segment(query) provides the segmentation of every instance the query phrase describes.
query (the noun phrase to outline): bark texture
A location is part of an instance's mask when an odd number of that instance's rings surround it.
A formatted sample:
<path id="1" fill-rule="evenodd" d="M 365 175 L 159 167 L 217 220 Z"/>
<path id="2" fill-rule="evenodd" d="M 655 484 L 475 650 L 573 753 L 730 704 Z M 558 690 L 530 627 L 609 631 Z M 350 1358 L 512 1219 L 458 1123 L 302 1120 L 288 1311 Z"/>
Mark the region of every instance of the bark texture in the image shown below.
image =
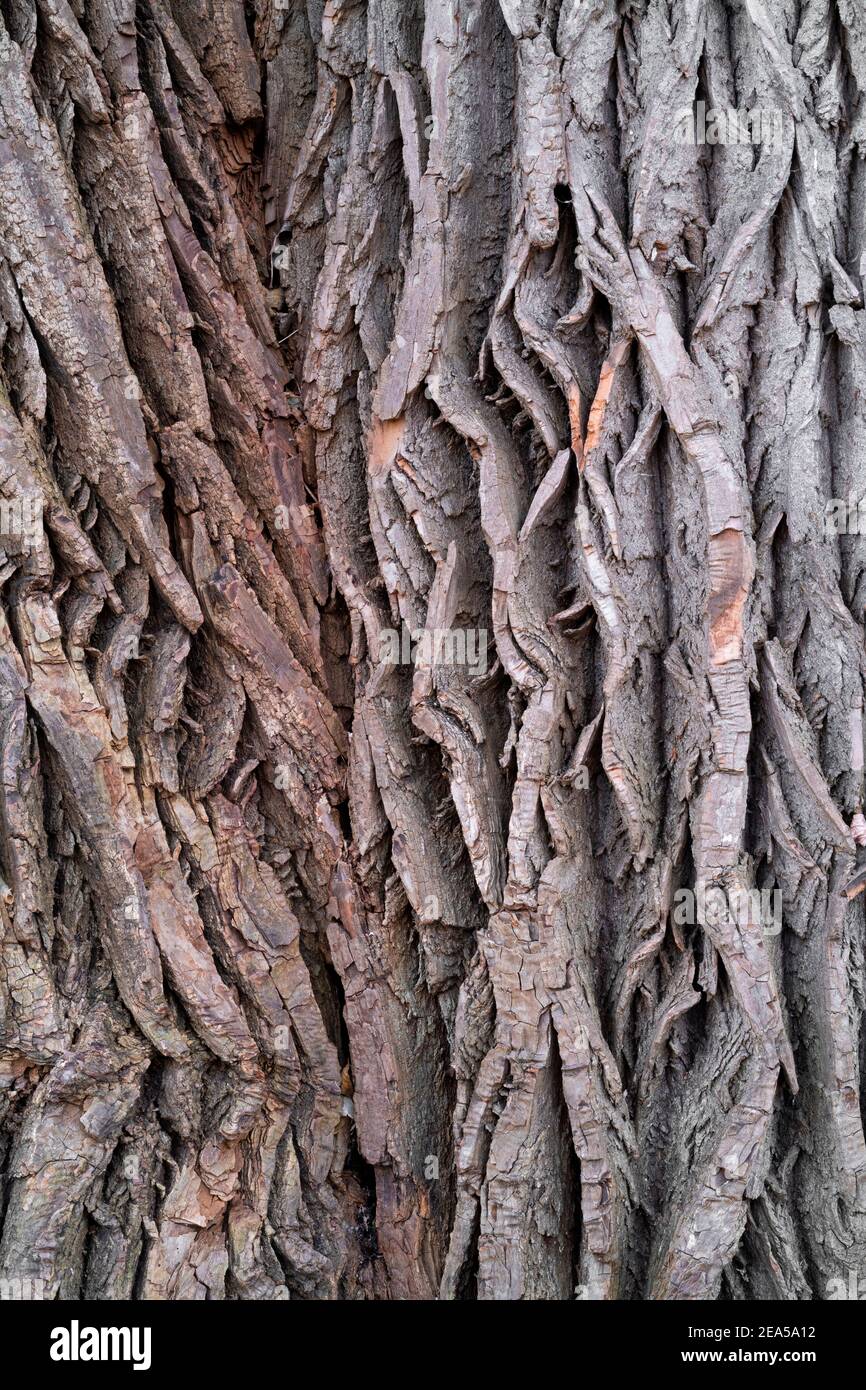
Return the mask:
<path id="1" fill-rule="evenodd" d="M 92 1299 L 812 1299 L 866 1266 L 864 1095 L 863 719 L 866 538 L 824 534 L 827 500 L 866 494 L 866 11 L 847 0 L 0 0 L 0 691 L 0 1290 Z M 775 112 L 773 139 L 716 144 L 675 138 L 682 111 L 709 108 Z M 433 640 L 406 663 L 384 657 L 389 634 L 486 634 L 486 664 L 446 660 Z M 780 931 L 739 908 L 753 889 L 781 893 Z M 723 890 L 732 910 L 677 913 L 683 890 Z"/>

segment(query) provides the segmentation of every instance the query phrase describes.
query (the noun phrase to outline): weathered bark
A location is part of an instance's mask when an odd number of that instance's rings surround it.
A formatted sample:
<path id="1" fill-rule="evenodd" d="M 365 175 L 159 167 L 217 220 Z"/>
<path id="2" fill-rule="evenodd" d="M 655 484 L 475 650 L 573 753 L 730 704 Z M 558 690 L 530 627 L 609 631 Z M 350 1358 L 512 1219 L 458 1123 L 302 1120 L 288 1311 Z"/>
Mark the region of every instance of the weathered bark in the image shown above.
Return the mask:
<path id="1" fill-rule="evenodd" d="M 865 1267 L 863 779 L 865 539 L 825 533 L 825 504 L 866 492 L 866 16 L 855 0 L 125 0 L 0 0 L 0 581 L 0 1294 L 97 1299 L 810 1299 Z M 694 105 L 774 113 L 774 128 L 746 144 L 677 139 L 678 121 Z M 748 907 L 754 889 L 781 893 L 782 919 L 769 930 Z M 479 661 L 450 660 L 440 634 L 470 639 Z"/>

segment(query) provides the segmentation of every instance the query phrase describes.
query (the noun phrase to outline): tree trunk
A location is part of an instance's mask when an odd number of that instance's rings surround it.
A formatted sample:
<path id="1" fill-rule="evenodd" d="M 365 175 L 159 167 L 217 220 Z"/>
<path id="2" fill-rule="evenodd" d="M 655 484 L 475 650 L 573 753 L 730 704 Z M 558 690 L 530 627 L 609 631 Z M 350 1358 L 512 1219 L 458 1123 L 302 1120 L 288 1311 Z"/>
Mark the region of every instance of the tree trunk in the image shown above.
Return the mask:
<path id="1" fill-rule="evenodd" d="M 813 1299 L 866 1268 L 866 1145 L 864 1141 L 863 677 L 866 550 L 856 505 L 865 491 L 866 21 L 857 0 L 128 0 L 0 0 L 0 833 L 0 1296 L 92 1299 Z"/>

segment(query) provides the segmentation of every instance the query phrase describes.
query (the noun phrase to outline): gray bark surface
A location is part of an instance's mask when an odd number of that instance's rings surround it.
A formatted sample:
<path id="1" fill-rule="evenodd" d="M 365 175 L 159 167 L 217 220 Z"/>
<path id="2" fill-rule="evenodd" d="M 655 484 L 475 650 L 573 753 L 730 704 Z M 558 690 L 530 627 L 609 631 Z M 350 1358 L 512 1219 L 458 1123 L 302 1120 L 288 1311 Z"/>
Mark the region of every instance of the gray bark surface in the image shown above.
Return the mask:
<path id="1" fill-rule="evenodd" d="M 827 531 L 826 505 L 866 491 L 866 10 L 851 0 L 0 0 L 0 1295 L 103 1300 L 439 1299 L 817 1300 L 866 1264 L 863 690 L 866 538 Z M 772 117 L 757 140 L 680 140 L 677 123 L 696 106 Z M 481 642 L 484 662 L 449 661 L 431 639 L 444 632 Z M 753 893 L 780 894 L 781 918 L 769 927 L 747 910 Z M 388 659 L 388 641 L 414 634 L 414 662 Z M 684 890 L 709 894 L 684 921 Z"/>

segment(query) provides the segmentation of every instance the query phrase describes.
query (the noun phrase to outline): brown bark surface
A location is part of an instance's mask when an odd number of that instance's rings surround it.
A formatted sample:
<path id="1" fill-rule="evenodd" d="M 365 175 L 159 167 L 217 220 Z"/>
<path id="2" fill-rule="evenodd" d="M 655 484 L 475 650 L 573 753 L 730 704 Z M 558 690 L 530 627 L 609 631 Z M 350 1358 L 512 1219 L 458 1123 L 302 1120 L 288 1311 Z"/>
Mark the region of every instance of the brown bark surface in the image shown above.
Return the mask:
<path id="1" fill-rule="evenodd" d="M 99 1299 L 819 1299 L 866 1264 L 863 676 L 866 538 L 827 530 L 826 505 L 866 494 L 866 10 L 848 0 L 0 0 L 0 1296 Z M 695 105 L 769 117 L 749 139 L 679 138 Z M 753 913 L 756 892 L 782 906 L 769 923 Z"/>

